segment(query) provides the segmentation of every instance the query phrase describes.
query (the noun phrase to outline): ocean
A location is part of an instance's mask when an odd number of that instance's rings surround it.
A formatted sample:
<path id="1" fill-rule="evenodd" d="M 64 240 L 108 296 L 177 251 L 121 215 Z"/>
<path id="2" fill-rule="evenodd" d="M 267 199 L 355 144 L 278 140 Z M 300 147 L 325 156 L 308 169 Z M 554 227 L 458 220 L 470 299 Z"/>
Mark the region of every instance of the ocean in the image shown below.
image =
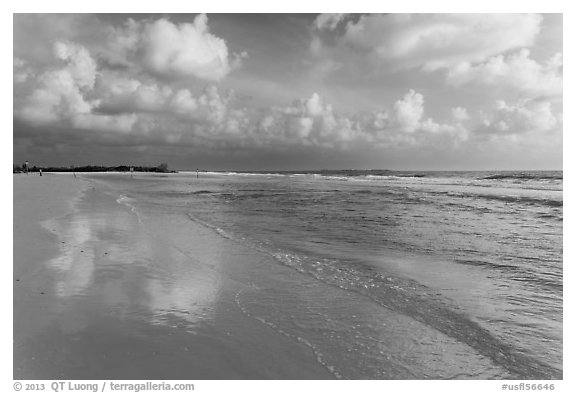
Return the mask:
<path id="1" fill-rule="evenodd" d="M 129 207 L 144 228 L 157 216 L 170 221 L 181 235 L 187 225 L 199 225 L 214 232 L 222 241 L 236 243 L 259 257 L 247 275 L 228 267 L 218 273 L 241 283 L 241 289 L 234 293 L 234 306 L 245 315 L 299 343 L 308 346 L 318 361 L 337 378 L 362 379 L 562 379 L 563 283 L 563 171 L 417 172 L 367 170 L 363 171 L 312 171 L 265 173 L 207 172 L 184 172 L 173 174 L 90 174 L 85 176 L 110 188 L 119 204 Z M 181 301 L 163 314 L 186 315 L 190 301 Z M 183 240 L 176 235 L 181 252 L 194 255 L 194 239 Z M 193 292 L 182 291 L 180 296 L 194 296 Z M 210 325 L 209 317 L 201 322 Z"/>

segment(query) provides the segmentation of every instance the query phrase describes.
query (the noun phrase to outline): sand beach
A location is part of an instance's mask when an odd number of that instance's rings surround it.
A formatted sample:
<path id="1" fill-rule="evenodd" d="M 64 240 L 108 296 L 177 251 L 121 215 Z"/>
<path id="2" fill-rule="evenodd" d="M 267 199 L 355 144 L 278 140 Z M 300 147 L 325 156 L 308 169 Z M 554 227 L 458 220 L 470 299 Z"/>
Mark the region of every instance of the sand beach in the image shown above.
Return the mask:
<path id="1" fill-rule="evenodd" d="M 157 222 L 153 231 L 146 230 L 135 214 L 103 191 L 98 184 L 66 174 L 46 174 L 42 177 L 30 175 L 14 175 L 14 379 L 308 379 L 325 379 L 334 377 L 317 359 L 309 347 L 281 334 L 242 313 L 235 304 L 235 296 L 246 284 L 221 276 L 218 271 L 232 264 L 239 276 L 261 257 L 223 241 L 207 229 L 190 225 L 185 240 L 198 246 L 194 255 L 179 253 L 176 239 L 166 240 L 165 223 Z"/>
<path id="2" fill-rule="evenodd" d="M 531 183 L 522 185 L 477 173 L 429 173 L 430 178 L 397 176 L 380 178 L 309 174 L 260 175 L 256 174 L 185 173 L 105 173 L 14 175 L 14 379 L 112 379 L 251 380 L 274 379 L 561 379 L 561 255 L 556 250 L 562 227 L 561 174 L 534 173 Z M 501 227 L 524 231 L 508 241 L 493 228 L 496 221 Z M 458 214 L 446 214 L 445 206 L 458 206 Z M 476 236 L 470 232 L 470 225 L 486 235 Z"/>

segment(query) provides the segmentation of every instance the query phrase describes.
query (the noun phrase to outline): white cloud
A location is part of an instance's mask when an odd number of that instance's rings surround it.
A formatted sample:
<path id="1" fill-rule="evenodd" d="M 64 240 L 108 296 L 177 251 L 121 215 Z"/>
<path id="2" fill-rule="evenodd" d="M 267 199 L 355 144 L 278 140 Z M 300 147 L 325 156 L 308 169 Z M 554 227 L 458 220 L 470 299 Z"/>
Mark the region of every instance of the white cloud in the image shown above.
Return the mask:
<path id="1" fill-rule="evenodd" d="M 197 100 L 193 95 L 188 89 L 179 89 L 170 99 L 169 106 L 173 109 L 176 114 L 185 115 L 193 112 L 198 109 L 198 104 Z"/>
<path id="2" fill-rule="evenodd" d="M 348 22 L 344 33 L 337 41 L 344 47 L 350 46 L 373 55 L 393 68 L 421 68 L 428 71 L 451 68 L 463 62 L 475 63 L 482 62 L 492 56 L 514 49 L 530 46 L 539 32 L 542 19 L 541 15 L 533 14 L 397 14 L 379 15 L 378 14 L 362 16 L 355 22 Z M 319 16 L 315 22 L 317 26 L 333 27 L 339 22 L 341 17 L 327 16 Z"/>
<path id="3" fill-rule="evenodd" d="M 57 41 L 54 45 L 54 52 L 57 58 L 67 63 L 66 69 L 73 78 L 76 85 L 80 88 L 92 89 L 94 86 L 96 75 L 96 63 L 90 54 L 88 50 L 81 45 L 67 41 Z"/>
<path id="4" fill-rule="evenodd" d="M 379 114 L 375 119 L 382 123 L 386 128 L 388 133 L 396 134 L 402 139 L 401 134 L 413 135 L 408 140 L 414 143 L 427 143 L 431 142 L 430 137 L 434 135 L 443 137 L 448 136 L 452 139 L 455 147 L 459 141 L 468 139 L 469 130 L 461 124 L 463 120 L 468 119 L 466 109 L 459 107 L 452 109 L 452 115 L 458 117 L 452 119 L 452 124 L 448 123 L 439 123 L 431 118 L 424 118 L 424 95 L 411 89 L 402 99 L 396 101 L 393 107 L 392 116 Z"/>
<path id="5" fill-rule="evenodd" d="M 228 110 L 228 104 L 230 97 L 221 94 L 216 86 L 212 85 L 206 88 L 201 96 L 197 99 L 199 108 L 198 111 L 202 118 L 207 119 L 213 123 L 219 124 L 224 120 Z"/>
<path id="6" fill-rule="evenodd" d="M 97 65 L 89 51 L 81 45 L 67 41 L 59 41 L 54 44 L 53 56 L 58 60 L 57 66 L 46 69 L 36 77 L 27 81 L 27 89 L 18 89 L 14 107 L 14 115 L 21 120 L 36 126 L 56 125 L 80 130 L 109 131 L 147 135 L 163 135 L 167 141 L 179 141 L 177 133 L 220 135 L 224 133 L 239 134 L 246 126 L 245 114 L 240 110 L 230 108 L 231 93 L 222 94 L 216 86 L 210 85 L 197 94 L 186 88 L 176 88 L 146 76 L 124 71 L 98 70 Z M 25 62 L 15 58 L 15 72 L 26 66 Z"/>
<path id="7" fill-rule="evenodd" d="M 264 113 L 256 123 L 261 137 L 266 139 L 268 144 L 281 143 L 311 145 L 329 148 L 344 148 L 352 146 L 364 146 L 381 147 L 425 143 L 433 138 L 450 138 L 456 143 L 468 138 L 468 131 L 460 124 L 440 124 L 429 118 L 424 119 L 424 96 L 411 89 L 405 96 L 394 104 L 391 114 L 385 109 L 370 113 L 358 113 L 349 117 L 335 113 L 331 105 L 325 103 L 320 95 L 315 93 L 308 98 L 295 101 L 291 106 L 273 109 Z"/>
<path id="8" fill-rule="evenodd" d="M 563 63 L 561 54 L 557 54 L 543 65 L 530 58 L 530 51 L 526 48 L 506 56 L 499 55 L 491 58 L 485 62 L 477 65 L 473 65 L 467 62 L 462 63 L 450 70 L 447 76 L 447 81 L 451 84 L 457 86 L 468 84 L 473 84 L 497 87 L 508 89 L 512 88 L 523 93 L 539 95 L 561 95 L 563 90 L 562 69 Z"/>
<path id="9" fill-rule="evenodd" d="M 467 110 L 459 107 L 453 109 L 455 124 L 442 124 L 424 116 L 424 95 L 413 90 L 397 101 L 389 111 L 385 109 L 363 115 L 359 114 L 350 117 L 339 114 L 317 92 L 286 107 L 265 108 L 258 112 L 236 107 L 231 93 L 223 93 L 214 85 L 207 86 L 203 91 L 196 93 L 186 87 L 176 87 L 143 74 L 138 75 L 131 70 L 115 71 L 108 69 L 99 70 L 89 51 L 82 46 L 71 42 L 58 42 L 54 48 L 54 55 L 60 62 L 59 68 L 46 70 L 33 80 L 31 92 L 14 111 L 22 119 L 37 125 L 58 124 L 81 130 L 114 132 L 122 134 L 139 135 L 149 140 L 169 144 L 204 146 L 215 148 L 267 146 L 310 146 L 343 149 L 353 146 L 385 147 L 431 143 L 457 143 L 467 138 L 467 130 L 459 123 L 467 118 Z M 500 119 L 495 124 L 503 124 L 504 120 Z"/>
<path id="10" fill-rule="evenodd" d="M 68 119 L 77 114 L 89 114 L 97 102 L 86 99 L 84 93 L 92 89 L 96 75 L 96 66 L 88 51 L 82 46 L 67 42 L 56 42 L 54 46 L 54 54 L 64 63 L 61 68 L 44 72 L 35 81 L 36 85 L 33 91 L 24 101 L 21 107 L 15 108 L 16 115 L 34 124 L 39 124 L 57 122 L 63 119 Z"/>
<path id="11" fill-rule="evenodd" d="M 325 109 L 324 109 L 320 96 L 316 93 L 314 93 L 309 99 L 305 101 L 305 105 L 306 111 L 309 115 L 313 116 L 317 116 L 322 114 Z"/>
<path id="12" fill-rule="evenodd" d="M 232 94 L 222 94 L 215 85 L 210 85 L 197 94 L 186 88 L 176 88 L 151 79 L 140 80 L 121 73 L 113 72 L 103 72 L 99 80 L 95 93 L 99 99 L 98 110 L 111 114 L 126 113 L 142 113 L 155 114 L 159 116 L 174 116 L 186 121 L 203 122 L 218 124 L 223 122 L 229 109 L 229 103 L 232 98 Z"/>
<path id="13" fill-rule="evenodd" d="M 395 121 L 402 130 L 406 132 L 414 132 L 419 128 L 420 122 L 424 111 L 423 107 L 424 99 L 421 93 L 417 93 L 413 90 L 410 90 L 403 99 L 396 101 L 394 108 Z"/>
<path id="14" fill-rule="evenodd" d="M 14 83 L 24 83 L 32 76 L 32 72 L 30 71 L 26 61 L 17 57 L 13 57 L 13 77 Z"/>
<path id="15" fill-rule="evenodd" d="M 386 128 L 390 123 L 390 118 L 388 112 L 384 111 L 380 111 L 373 114 L 373 120 L 371 120 L 369 124 L 375 128 L 376 129 L 380 130 Z"/>
<path id="16" fill-rule="evenodd" d="M 256 123 L 260 132 L 259 136 L 264 138 L 266 144 L 296 144 L 320 146 L 330 148 L 338 146 L 342 147 L 350 143 L 358 143 L 369 139 L 370 135 L 361 131 L 356 124 L 345 117 L 335 114 L 331 105 L 325 104 L 320 94 L 314 93 L 308 98 L 297 100 L 289 107 L 272 108 L 264 113 Z"/>
<path id="17" fill-rule="evenodd" d="M 60 62 L 60 66 L 55 69 L 46 70 L 33 80 L 31 93 L 19 101 L 19 105 L 15 106 L 15 115 L 21 119 L 36 126 L 61 124 L 78 129 L 101 130 L 127 132 L 131 130 L 137 119 L 132 115 L 112 116 L 93 113 L 100 104 L 100 100 L 92 96 L 94 88 L 98 75 L 96 63 L 87 49 L 81 45 L 67 41 L 58 41 L 54 43 L 54 55 Z"/>
<path id="18" fill-rule="evenodd" d="M 93 16 L 15 15 L 14 46 L 14 91 L 15 143 L 52 147 L 61 137 L 97 142 L 152 146 L 159 151 L 166 145 L 204 149 L 243 149 L 284 151 L 336 149 L 335 156 L 344 151 L 395 154 L 406 147 L 414 154 L 445 151 L 458 147 L 459 151 L 489 149 L 502 141 L 518 141 L 518 146 L 538 146 L 552 140 L 561 147 L 562 59 L 560 52 L 544 62 L 540 54 L 560 51 L 559 30 L 546 39 L 546 29 L 528 52 L 540 28 L 560 19 L 534 15 L 332 15 L 320 15 L 305 35 L 301 35 L 304 21 L 262 27 L 271 35 L 254 42 L 240 19 L 226 27 L 247 48 L 266 48 L 265 56 L 256 50 L 250 66 L 226 80 L 227 76 L 242 62 L 243 55 L 234 54 L 229 42 L 215 33 L 205 15 L 193 16 L 184 24 L 182 18 L 142 17 L 119 25 L 117 17 Z M 240 92 L 236 95 L 213 83 L 222 81 Z M 485 105 L 498 99 L 505 99 L 490 114 Z M 308 36 L 312 36 L 311 50 L 317 57 L 305 52 Z M 318 90 L 290 104 L 291 98 Z"/>
<path id="19" fill-rule="evenodd" d="M 559 131 L 562 125 L 562 115 L 554 113 L 550 102 L 538 100 L 523 100 L 514 104 L 509 104 L 503 101 L 498 101 L 495 109 L 492 115 L 484 120 L 479 129 L 481 132 L 504 135 Z"/>
<path id="20" fill-rule="evenodd" d="M 314 27 L 319 30 L 327 29 L 328 30 L 333 30 L 345 19 L 348 14 L 340 13 L 335 13 L 331 14 L 321 14 L 315 19 L 314 23 Z"/>
<path id="21" fill-rule="evenodd" d="M 225 40 L 210 33 L 208 25 L 208 18 L 204 13 L 195 17 L 193 23 L 186 23 L 176 24 L 166 19 L 159 19 L 155 21 L 139 21 L 129 20 L 123 28 L 111 30 L 110 46 L 112 50 L 109 56 L 112 61 L 123 63 L 134 63 L 155 74 L 170 77 L 188 77 L 193 76 L 202 80 L 219 81 L 233 70 L 241 65 L 241 58 L 246 57 L 245 53 L 238 55 L 230 54 Z"/>
<path id="22" fill-rule="evenodd" d="M 396 101 L 393 107 L 392 115 L 389 119 L 387 115 L 381 116 L 378 120 L 394 132 L 401 132 L 410 134 L 418 132 L 422 132 L 435 134 L 448 133 L 452 133 L 456 135 L 465 131 L 462 127 L 455 127 L 451 125 L 437 123 L 433 119 L 429 118 L 423 119 L 424 111 L 424 95 L 411 89 L 402 99 Z"/>
<path id="23" fill-rule="evenodd" d="M 425 116 L 424 95 L 411 89 L 389 109 L 349 116 L 339 114 L 317 92 L 286 107 L 263 108 L 260 112 L 237 107 L 233 93 L 223 93 L 214 85 L 209 85 L 202 91 L 197 92 L 155 79 L 149 75 L 136 73 L 133 69 L 114 71 L 107 68 L 101 70 L 86 47 L 69 41 L 56 41 L 52 53 L 58 64 L 28 78 L 26 84 L 30 86 L 29 94 L 15 101 L 15 116 L 34 125 L 58 125 L 85 131 L 103 131 L 142 136 L 147 140 L 170 144 L 204 146 L 215 148 L 229 147 L 280 146 L 313 146 L 331 149 L 357 147 L 440 146 L 455 147 L 468 138 L 469 132 L 463 124 L 473 122 L 464 107 L 453 107 L 451 122 L 443 124 Z M 512 105 L 500 101 L 493 115 L 485 119 L 478 131 L 505 136 L 529 132 L 554 130 L 561 126 L 561 115 L 554 115 L 550 102 L 525 100 Z M 555 57 L 540 69 L 559 69 L 562 63 L 560 57 Z M 27 66 L 25 61 L 14 58 L 15 73 Z M 529 61 L 527 54 L 522 59 Z"/>
<path id="24" fill-rule="evenodd" d="M 167 86 L 158 84 L 152 81 L 147 82 L 143 82 L 137 79 L 117 73 L 109 72 L 103 72 L 97 86 L 96 93 L 100 99 L 99 109 L 109 113 L 138 112 L 160 112 L 166 110 L 166 104 L 173 94 L 172 89 Z"/>
<path id="25" fill-rule="evenodd" d="M 470 119 L 467 109 L 459 106 L 451 109 L 452 119 L 456 122 L 460 123 L 466 121 Z"/>

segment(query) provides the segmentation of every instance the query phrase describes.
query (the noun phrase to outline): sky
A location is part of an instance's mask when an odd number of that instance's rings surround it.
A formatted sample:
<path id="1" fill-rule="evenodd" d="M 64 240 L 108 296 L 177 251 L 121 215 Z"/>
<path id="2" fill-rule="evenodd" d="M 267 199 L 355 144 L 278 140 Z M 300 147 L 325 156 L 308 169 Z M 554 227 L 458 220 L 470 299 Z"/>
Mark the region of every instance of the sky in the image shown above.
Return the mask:
<path id="1" fill-rule="evenodd" d="M 562 169 L 563 125 L 563 17 L 559 14 L 77 14 L 13 14 L 13 161 L 18 164 L 27 160 L 33 165 L 157 165 L 164 161 L 173 169 L 248 170 L 375 168 L 384 169 L 431 170 Z"/>

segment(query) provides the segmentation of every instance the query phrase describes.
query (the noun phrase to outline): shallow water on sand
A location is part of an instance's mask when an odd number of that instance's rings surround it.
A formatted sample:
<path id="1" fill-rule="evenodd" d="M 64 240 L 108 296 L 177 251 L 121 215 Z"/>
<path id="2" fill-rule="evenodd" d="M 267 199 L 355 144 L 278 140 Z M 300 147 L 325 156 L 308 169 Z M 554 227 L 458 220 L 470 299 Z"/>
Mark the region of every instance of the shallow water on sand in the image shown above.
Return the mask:
<path id="1" fill-rule="evenodd" d="M 243 248 L 198 225 L 190 225 L 189 219 L 179 222 L 160 212 L 142 216 L 122 203 L 115 191 L 97 184 L 87 190 L 72 212 L 43 222 L 44 229 L 56 239 L 61 252 L 43 263 L 35 262 L 32 269 L 16 277 L 14 324 L 14 378 L 22 379 L 328 379 L 335 376 L 317 360 L 310 348 L 278 333 L 243 313 L 236 304 L 236 295 L 247 285 L 222 273 L 230 264 L 241 271 L 258 262 L 259 254 L 248 255 Z"/>
<path id="2" fill-rule="evenodd" d="M 336 173 L 324 174 L 210 174 L 140 175 L 132 179 L 124 175 L 92 175 L 118 203 L 128 209 L 142 230 L 154 239 L 163 239 L 163 249 L 171 249 L 170 266 L 165 265 L 166 256 L 154 255 L 153 251 L 143 249 L 136 254 L 151 256 L 146 275 L 156 270 L 165 276 L 148 283 L 146 306 L 154 325 L 187 326 L 193 335 L 200 319 L 205 327 L 215 321 L 210 306 L 215 298 L 226 298 L 229 306 L 247 318 L 308 350 L 317 363 L 333 377 L 406 379 L 441 378 L 504 378 L 535 379 L 562 378 L 562 172 L 546 173 L 439 173 L 420 176 Z M 209 252 L 194 239 L 199 225 L 218 239 Z M 224 256 L 232 243 L 239 256 L 234 263 L 221 264 Z M 229 350 L 239 343 L 228 342 Z"/>

